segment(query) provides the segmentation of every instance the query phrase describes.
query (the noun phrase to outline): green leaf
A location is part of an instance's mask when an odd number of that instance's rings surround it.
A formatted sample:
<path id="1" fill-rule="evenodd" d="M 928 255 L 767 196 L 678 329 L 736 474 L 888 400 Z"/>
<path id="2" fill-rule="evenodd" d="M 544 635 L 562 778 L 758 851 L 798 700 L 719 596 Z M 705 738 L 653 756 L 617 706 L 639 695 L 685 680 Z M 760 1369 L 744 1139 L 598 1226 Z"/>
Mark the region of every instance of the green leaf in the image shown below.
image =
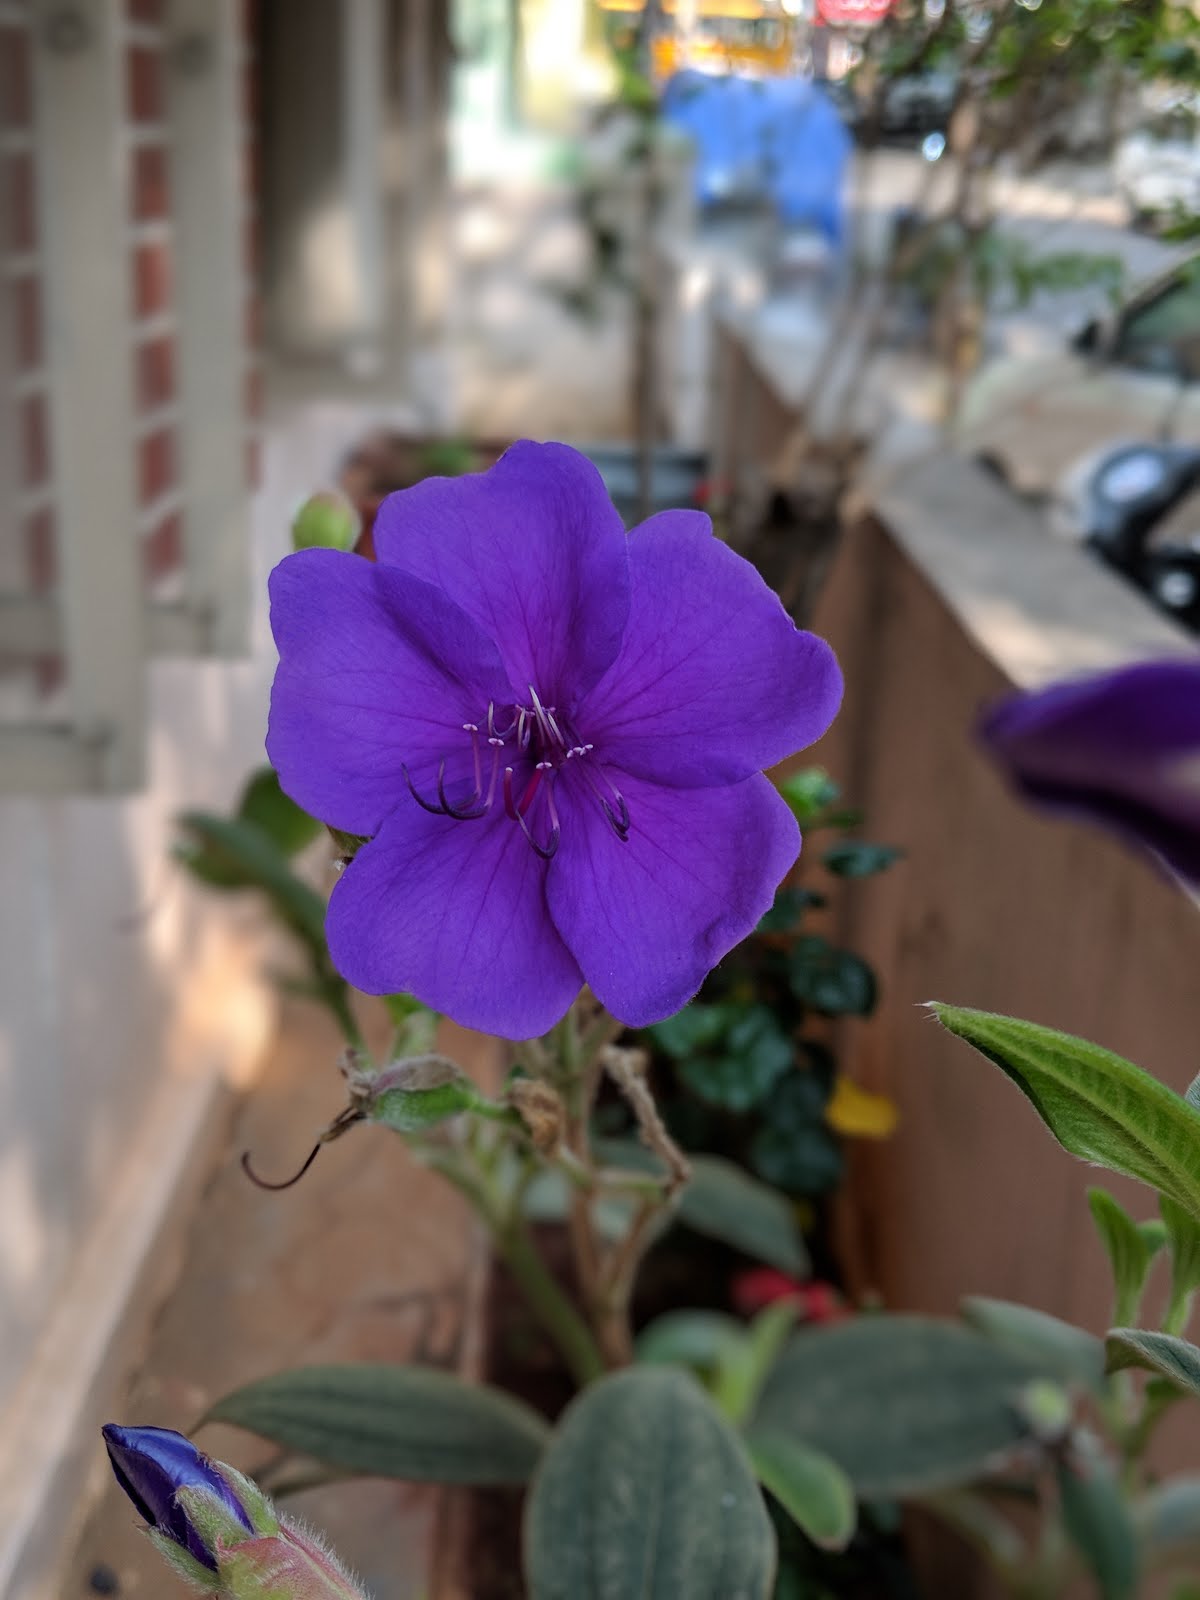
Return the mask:
<path id="1" fill-rule="evenodd" d="M 839 1143 L 827 1127 L 817 1124 L 805 1126 L 790 1132 L 767 1121 L 752 1140 L 749 1155 L 755 1171 L 768 1184 L 799 1195 L 819 1195 L 835 1187 L 842 1178 L 845 1162 Z"/>
<path id="2" fill-rule="evenodd" d="M 657 1047 L 674 1060 L 685 1062 L 697 1052 L 705 1050 L 720 1039 L 737 1013 L 733 1007 L 693 1002 L 672 1016 L 650 1026 L 648 1031 Z"/>
<path id="3" fill-rule="evenodd" d="M 1187 1341 L 1169 1334 L 1130 1328 L 1109 1330 L 1105 1343 L 1109 1373 L 1129 1368 L 1140 1368 L 1157 1374 L 1184 1390 L 1200 1396 L 1200 1349 Z"/>
<path id="4" fill-rule="evenodd" d="M 900 1498 L 971 1482 L 1028 1434 L 1019 1412 L 1019 1398 L 1029 1382 L 1046 1375 L 1037 1365 L 1014 1355 L 958 1324 L 914 1316 L 872 1315 L 829 1327 L 804 1331 L 791 1341 L 764 1387 L 751 1434 L 762 1428 L 784 1433 L 830 1456 L 849 1476 L 860 1499 Z"/>
<path id="5" fill-rule="evenodd" d="M 790 774 L 779 783 L 780 792 L 802 826 L 811 822 L 838 800 L 841 790 L 824 769 L 813 767 L 799 770 Z"/>
<path id="6" fill-rule="evenodd" d="M 293 873 L 288 860 L 271 838 L 253 823 L 190 810 L 177 818 L 179 825 L 196 840 L 204 857 L 214 856 L 227 864 L 237 878 L 239 887 L 255 887 L 267 894 L 278 916 L 316 953 L 325 954 L 325 903 L 321 896 Z M 185 862 L 196 871 L 194 856 Z"/>
<path id="7" fill-rule="evenodd" d="M 823 865 L 836 875 L 848 878 L 861 878 L 882 872 L 903 856 L 903 851 L 895 847 L 852 841 L 844 841 L 829 847 L 821 857 Z"/>
<path id="8" fill-rule="evenodd" d="M 1131 1600 L 1137 1591 L 1139 1559 L 1136 1531 L 1113 1464 L 1095 1448 L 1086 1448 L 1079 1442 L 1071 1460 L 1058 1462 L 1057 1472 L 1064 1522 L 1069 1536 L 1095 1576 L 1102 1600 Z"/>
<path id="9" fill-rule="evenodd" d="M 767 1600 L 775 1571 L 775 1537 L 742 1443 L 689 1376 L 665 1367 L 638 1366 L 610 1375 L 591 1385 L 568 1407 L 537 1472 L 527 1505 L 524 1527 L 525 1565 L 531 1600 L 671 1600 Z"/>
<path id="10" fill-rule="evenodd" d="M 268 765 L 251 775 L 240 798 L 237 815 L 240 820 L 251 823 L 265 833 L 285 856 L 292 857 L 307 846 L 323 831 L 321 823 L 302 809 L 282 791 L 276 771 Z"/>
<path id="11" fill-rule="evenodd" d="M 1147 1555 L 1148 1565 L 1160 1566 L 1177 1561 L 1200 1562 L 1200 1476 L 1183 1476 L 1161 1483 L 1148 1490 L 1134 1505 L 1133 1512 L 1140 1538 Z"/>
<path id="12" fill-rule="evenodd" d="M 1191 1082 L 1185 1092 L 1184 1100 L 1200 1111 L 1200 1075 L 1197 1075 Z"/>
<path id="13" fill-rule="evenodd" d="M 736 1426 L 741 1426 L 753 1411 L 765 1382 L 796 1322 L 797 1312 L 794 1302 L 784 1300 L 767 1306 L 742 1333 L 740 1340 L 725 1347 L 719 1365 L 713 1390 L 714 1398 L 725 1416 Z"/>
<path id="14" fill-rule="evenodd" d="M 648 1324 L 636 1340 L 635 1351 L 637 1360 L 646 1364 L 683 1366 L 705 1375 L 715 1374 L 730 1351 L 746 1339 L 746 1327 L 732 1316 L 720 1312 L 700 1310 L 680 1310 L 666 1313 Z"/>
<path id="15" fill-rule="evenodd" d="M 1200 1226 L 1195 1217 L 1165 1196 L 1160 1196 L 1160 1212 L 1167 1234 L 1171 1257 L 1171 1284 L 1169 1304 L 1164 1323 L 1166 1331 L 1179 1334 L 1185 1331 L 1190 1316 L 1193 1293 L 1200 1285 Z"/>
<path id="16" fill-rule="evenodd" d="M 773 1189 L 758 1182 L 733 1162 L 714 1156 L 691 1156 L 692 1176 L 681 1196 L 677 1219 L 699 1233 L 722 1241 L 751 1257 L 801 1279 L 809 1275 L 810 1264 L 788 1200 Z"/>
<path id="17" fill-rule="evenodd" d="M 764 1105 L 760 1128 L 752 1140 L 748 1156 L 755 1170 L 768 1183 L 791 1192 L 806 1195 L 817 1195 L 835 1186 L 842 1176 L 844 1161 L 840 1144 L 826 1121 L 829 1092 L 824 1076 L 811 1068 L 786 1075 Z"/>
<path id="18" fill-rule="evenodd" d="M 746 1111 L 758 1105 L 793 1062 L 793 1046 L 768 1006 L 754 1006 L 735 1017 L 725 1036 L 723 1053 L 715 1058 L 699 1055 L 680 1061 L 678 1071 L 683 1082 L 706 1102 L 736 1112 Z"/>
<path id="19" fill-rule="evenodd" d="M 853 1487 L 843 1470 L 827 1456 L 786 1435 L 766 1429 L 753 1433 L 747 1442 L 751 1460 L 759 1479 L 810 1539 L 825 1550 L 843 1550 L 851 1540 L 856 1524 L 856 1505 Z"/>
<path id="20" fill-rule="evenodd" d="M 784 933 L 792 931 L 799 923 L 807 909 L 819 909 L 828 903 L 825 897 L 811 890 L 793 887 L 783 887 L 777 893 L 773 905 L 760 921 L 756 930 L 758 934 Z"/>
<path id="21" fill-rule="evenodd" d="M 1105 1353 L 1102 1341 L 1090 1333 L 1042 1311 L 1015 1303 L 978 1296 L 966 1298 L 962 1304 L 963 1316 L 970 1325 L 1000 1346 L 1036 1364 L 1042 1373 L 1098 1392 L 1104 1388 Z"/>
<path id="22" fill-rule="evenodd" d="M 1136 1318 L 1148 1271 L 1154 1252 L 1147 1237 L 1115 1198 L 1101 1187 L 1089 1187 L 1088 1200 L 1093 1220 L 1108 1255 L 1113 1274 L 1115 1289 L 1114 1321 L 1119 1324 L 1132 1323 Z"/>
<path id="23" fill-rule="evenodd" d="M 527 1219 L 538 1222 L 566 1222 L 570 1215 L 574 1188 L 563 1172 L 553 1168 L 545 1168 L 537 1173 L 524 1192 L 522 1210 Z M 607 1194 L 592 1200 L 592 1219 L 602 1238 L 615 1242 L 624 1237 L 630 1225 L 635 1207 L 634 1199 L 628 1195 Z"/>
<path id="24" fill-rule="evenodd" d="M 861 958 L 850 952 L 837 949 L 818 936 L 805 936 L 797 940 L 791 952 L 789 963 L 790 984 L 794 995 L 800 1002 L 825 1015 L 870 1015 L 876 1001 L 876 985 L 872 970 Z"/>
<path id="25" fill-rule="evenodd" d="M 525 1404 L 486 1386 L 467 1384 L 446 1372 L 414 1366 L 363 1364 L 304 1367 L 275 1375 L 236 1390 L 219 1401 L 203 1420 L 230 1422 L 292 1451 L 356 1474 L 428 1482 L 486 1485 L 527 1483 L 550 1434 L 546 1422 Z"/>
<path id="26" fill-rule="evenodd" d="M 967 1041 L 1006 1073 L 1028 1097 L 1052 1133 L 1070 1153 L 1135 1178 L 1167 1195 L 1194 1216 L 1200 1216 L 1200 1113 L 1158 1080 L 1119 1056 L 1076 1037 L 1016 1019 L 934 1003 L 932 1009 L 947 1029 Z"/>

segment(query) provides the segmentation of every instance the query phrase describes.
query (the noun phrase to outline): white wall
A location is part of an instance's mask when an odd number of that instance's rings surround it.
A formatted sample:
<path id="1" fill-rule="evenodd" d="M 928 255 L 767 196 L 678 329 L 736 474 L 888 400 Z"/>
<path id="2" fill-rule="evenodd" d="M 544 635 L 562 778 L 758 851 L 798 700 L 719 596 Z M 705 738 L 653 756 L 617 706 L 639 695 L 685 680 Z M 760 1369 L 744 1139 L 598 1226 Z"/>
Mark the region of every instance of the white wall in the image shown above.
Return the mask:
<path id="1" fill-rule="evenodd" d="M 196 1200 L 230 1096 L 226 1086 L 248 1082 L 274 1022 L 274 997 L 260 976 L 270 942 L 253 904 L 199 891 L 169 860 L 173 816 L 184 807 L 227 808 L 250 767 L 260 764 L 273 654 L 266 617 L 266 573 L 286 548 L 289 511 L 352 427 L 310 421 L 269 431 L 253 521 L 256 605 L 252 656 L 243 661 L 158 660 L 149 664 L 149 777 L 145 791 L 129 798 L 0 799 L 0 1596 L 43 1594 L 40 1578 L 88 1471 L 96 1469 L 95 1428 L 107 1393 L 136 1360 L 146 1318 L 162 1285 L 162 1262 L 172 1219 Z"/>

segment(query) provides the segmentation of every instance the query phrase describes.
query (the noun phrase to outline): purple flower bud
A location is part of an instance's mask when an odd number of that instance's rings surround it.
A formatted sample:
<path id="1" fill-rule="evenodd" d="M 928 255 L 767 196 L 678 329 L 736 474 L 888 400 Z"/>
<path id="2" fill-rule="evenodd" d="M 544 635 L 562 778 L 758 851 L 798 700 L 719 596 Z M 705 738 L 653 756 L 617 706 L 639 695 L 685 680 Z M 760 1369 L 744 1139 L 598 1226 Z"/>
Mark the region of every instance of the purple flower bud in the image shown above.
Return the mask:
<path id="1" fill-rule="evenodd" d="M 123 1427 L 109 1423 L 102 1432 L 117 1481 L 149 1525 L 211 1571 L 217 1572 L 217 1560 L 176 1496 L 182 1488 L 198 1489 L 220 1501 L 226 1510 L 253 1536 L 253 1522 L 231 1485 L 210 1460 L 186 1437 L 171 1430 L 152 1427 Z"/>
<path id="2" fill-rule="evenodd" d="M 1056 683 L 1036 692 L 1008 697 L 992 709 L 980 728 L 983 740 L 1023 794 L 1043 809 L 1094 822 L 1151 852 L 1186 884 L 1200 888 L 1200 658 L 1141 663 L 1079 680 Z"/>

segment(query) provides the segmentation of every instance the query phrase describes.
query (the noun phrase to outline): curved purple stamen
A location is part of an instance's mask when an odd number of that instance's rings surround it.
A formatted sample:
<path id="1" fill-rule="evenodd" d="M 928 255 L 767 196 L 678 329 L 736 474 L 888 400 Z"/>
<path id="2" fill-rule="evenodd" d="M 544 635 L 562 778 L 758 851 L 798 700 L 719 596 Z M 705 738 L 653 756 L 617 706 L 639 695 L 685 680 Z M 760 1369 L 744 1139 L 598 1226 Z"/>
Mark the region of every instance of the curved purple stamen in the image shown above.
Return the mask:
<path id="1" fill-rule="evenodd" d="M 485 792 L 480 727 L 478 723 L 463 723 L 463 731 L 471 737 L 474 768 L 474 787 L 469 797 L 459 802 L 451 801 L 446 788 L 446 760 L 438 764 L 436 804 L 419 793 L 406 766 L 402 768 L 409 791 L 420 806 L 430 814 L 447 816 L 456 821 L 475 820 L 487 814 L 495 803 L 503 752 L 511 740 L 518 755 L 534 754 L 537 758 L 519 800 L 514 793 L 515 767 L 505 764 L 501 792 L 505 813 L 519 826 L 531 846 L 542 859 L 549 860 L 556 854 L 561 837 L 561 824 L 552 788 L 559 769 L 572 759 L 617 838 L 626 843 L 631 825 L 629 810 L 623 796 L 608 777 L 601 763 L 592 759 L 593 745 L 580 740 L 568 723 L 557 720 L 555 706 L 545 706 L 531 684 L 529 690 L 531 705 L 514 704 L 507 728 L 497 728 L 495 703 L 489 704 L 486 718 L 487 740 L 493 761 Z M 550 828 L 543 842 L 535 836 L 532 817 L 542 795 Z"/>

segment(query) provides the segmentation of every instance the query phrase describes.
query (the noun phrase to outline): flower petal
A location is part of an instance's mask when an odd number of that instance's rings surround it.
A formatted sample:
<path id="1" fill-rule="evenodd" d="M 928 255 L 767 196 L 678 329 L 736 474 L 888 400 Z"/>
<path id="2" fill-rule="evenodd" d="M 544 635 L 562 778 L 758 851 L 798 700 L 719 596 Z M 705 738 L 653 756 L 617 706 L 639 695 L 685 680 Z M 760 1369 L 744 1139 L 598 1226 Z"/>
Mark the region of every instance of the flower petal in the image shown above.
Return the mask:
<path id="1" fill-rule="evenodd" d="M 1103 824 L 1130 841 L 1149 848 L 1188 883 L 1200 886 L 1200 659 L 1144 663 L 1010 697 L 991 709 L 981 725 L 981 736 L 1022 792 L 1045 809 Z"/>
<path id="2" fill-rule="evenodd" d="M 404 573 L 374 565 L 353 554 L 313 548 L 287 557 L 270 575 L 271 621 L 281 658 L 272 690 L 267 750 L 286 793 L 321 820 L 351 832 L 371 835 L 408 791 L 403 768 L 432 792 L 440 759 L 448 757 L 451 778 L 462 779 L 472 763 L 470 739 L 462 725 L 485 717 L 489 701 L 506 702 L 512 693 L 495 647 L 467 615 L 435 588 Z"/>
<path id="3" fill-rule="evenodd" d="M 841 701 L 842 677 L 830 647 L 816 635 L 796 629 L 781 603 L 752 566 L 712 534 L 708 518 L 696 511 L 667 511 L 649 519 L 630 534 L 631 609 L 620 656 L 577 713 L 578 731 L 610 762 L 624 770 L 669 784 L 701 787 L 737 781 L 773 765 L 817 740 L 827 729 Z"/>
<path id="4" fill-rule="evenodd" d="M 546 866 L 502 810 L 470 822 L 430 815 L 411 802 L 396 809 L 374 840 L 359 851 L 334 890 L 328 910 L 327 935 L 333 963 L 350 983 L 369 994 L 407 992 L 464 1025 L 512 1039 L 536 1037 L 562 1018 L 583 983 L 580 971 L 551 921 L 544 894 Z"/>
<path id="5" fill-rule="evenodd" d="M 670 790 L 635 777 L 616 774 L 632 820 L 628 839 L 623 844 L 573 774 L 560 779 L 561 843 L 547 876 L 547 898 L 554 921 L 597 997 L 620 1021 L 639 1027 L 673 1014 L 695 994 L 706 975 L 733 946 L 749 934 L 771 905 L 776 887 L 796 859 L 800 843 L 798 827 L 788 807 L 768 780 L 759 775 L 723 788 Z"/>
<path id="6" fill-rule="evenodd" d="M 629 585 L 625 531 L 595 466 L 580 453 L 564 445 L 523 442 L 512 446 L 490 471 L 456 478 L 431 478 L 387 498 L 374 526 L 377 559 L 436 584 L 465 610 L 497 644 L 514 687 L 523 696 L 532 684 L 544 702 L 568 710 L 615 660 L 628 613 Z"/>

